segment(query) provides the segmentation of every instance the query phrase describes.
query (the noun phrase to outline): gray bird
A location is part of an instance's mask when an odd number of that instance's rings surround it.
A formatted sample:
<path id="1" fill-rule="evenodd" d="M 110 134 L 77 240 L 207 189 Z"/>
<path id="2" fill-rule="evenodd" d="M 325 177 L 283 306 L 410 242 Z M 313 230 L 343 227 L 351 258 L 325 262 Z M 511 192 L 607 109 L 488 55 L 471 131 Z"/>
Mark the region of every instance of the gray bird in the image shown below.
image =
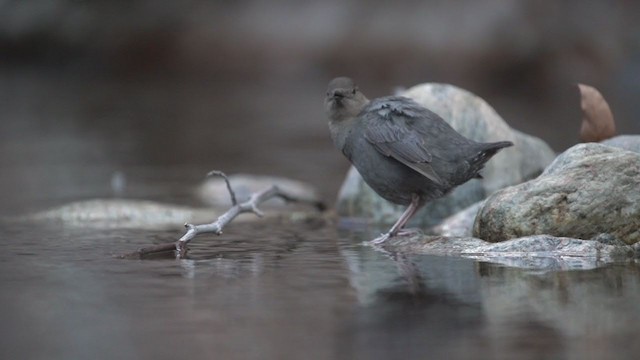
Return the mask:
<path id="1" fill-rule="evenodd" d="M 340 77 L 329 82 L 325 100 L 325 109 L 329 119 L 329 126 L 333 143 L 353 164 L 367 184 L 379 195 L 392 203 L 409 206 L 388 232 L 373 240 L 373 244 L 381 244 L 392 236 L 410 234 L 416 230 L 402 230 L 405 225 L 426 202 L 442 197 L 458 186 L 473 178 L 481 178 L 479 172 L 487 161 L 501 149 L 512 146 L 513 142 L 478 143 L 463 136 L 456 131 L 438 115 L 408 98 L 400 96 L 388 96 L 369 101 L 350 78 Z"/>

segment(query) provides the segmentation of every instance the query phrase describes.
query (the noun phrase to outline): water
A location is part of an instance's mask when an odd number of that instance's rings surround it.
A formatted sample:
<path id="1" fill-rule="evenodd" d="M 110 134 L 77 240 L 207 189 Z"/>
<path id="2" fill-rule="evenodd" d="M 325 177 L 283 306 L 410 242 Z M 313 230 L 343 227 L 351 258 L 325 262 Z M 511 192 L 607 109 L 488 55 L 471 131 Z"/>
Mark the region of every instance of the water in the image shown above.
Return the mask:
<path id="1" fill-rule="evenodd" d="M 222 237 L 201 236 L 192 243 L 189 259 L 158 258 L 146 260 L 122 260 L 111 256 L 154 243 L 172 241 L 181 231 L 102 230 L 69 228 L 58 225 L 16 224 L 3 226 L 4 250 L 0 255 L 0 306 L 3 322 L 0 349 L 3 358 L 118 359 L 150 358 L 285 359 L 436 358 L 536 359 L 635 358 L 640 348 L 635 340 L 640 333 L 640 266 L 615 264 L 588 271 L 546 272 L 505 267 L 461 258 L 380 253 L 360 243 L 365 234 L 341 232 L 329 225 L 261 220 L 251 224 L 231 225 Z"/>
<path id="2" fill-rule="evenodd" d="M 178 238 L 184 232 L 179 223 L 171 230 L 84 229 L 44 223 L 0 223 L 0 358 L 7 359 L 198 359 L 393 359 L 397 358 L 496 359 L 635 359 L 640 351 L 640 266 L 634 263 L 612 264 L 588 271 L 546 271 L 518 268 L 461 258 L 382 253 L 360 244 L 374 234 L 342 231 L 330 223 L 259 220 L 252 223 L 232 223 L 221 237 L 206 234 L 195 239 L 187 260 L 162 257 L 145 260 L 122 260 L 114 256 Z M 283 86 L 261 96 L 253 85 L 256 102 L 250 106 L 232 99 L 238 88 L 198 82 L 184 84 L 178 92 L 173 83 L 127 84 L 97 79 L 88 82 L 52 75 L 4 72 L 0 152 L 0 216 L 23 214 L 84 199 L 113 197 L 112 175 L 118 171 L 125 175 L 118 196 L 198 206 L 192 190 L 209 170 L 240 171 L 294 177 L 319 186 L 326 199 L 334 198 L 347 165 L 330 144 L 314 85 L 291 89 Z M 307 88 L 293 108 L 278 107 L 281 99 Z M 261 138 L 246 142 L 246 134 L 261 134 Z M 214 117 L 224 103 L 229 103 L 224 114 Z"/>

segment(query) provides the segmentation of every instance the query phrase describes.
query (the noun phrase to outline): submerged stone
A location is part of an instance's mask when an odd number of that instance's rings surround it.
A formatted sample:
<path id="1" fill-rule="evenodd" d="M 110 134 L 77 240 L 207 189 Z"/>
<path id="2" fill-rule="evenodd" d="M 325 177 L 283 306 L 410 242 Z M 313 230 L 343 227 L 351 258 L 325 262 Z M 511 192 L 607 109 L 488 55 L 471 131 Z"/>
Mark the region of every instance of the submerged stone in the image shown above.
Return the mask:
<path id="1" fill-rule="evenodd" d="M 503 264 L 514 267 L 533 268 L 552 270 L 589 269 L 597 267 L 610 262 L 628 260 L 638 256 L 638 249 L 634 246 L 630 246 L 623 243 L 616 243 L 612 244 L 604 242 L 546 235 L 535 235 L 512 239 L 498 243 L 493 243 L 472 237 L 423 236 L 391 238 L 385 245 L 385 249 L 410 254 L 423 254 L 459 256 Z"/>

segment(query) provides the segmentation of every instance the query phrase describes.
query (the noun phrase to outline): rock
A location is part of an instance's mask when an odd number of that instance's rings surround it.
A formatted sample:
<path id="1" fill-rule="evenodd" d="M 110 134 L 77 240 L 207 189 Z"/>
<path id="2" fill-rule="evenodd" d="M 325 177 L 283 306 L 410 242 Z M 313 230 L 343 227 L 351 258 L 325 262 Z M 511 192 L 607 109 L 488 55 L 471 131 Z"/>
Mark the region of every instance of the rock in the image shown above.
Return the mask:
<path id="1" fill-rule="evenodd" d="M 480 201 L 457 213 L 445 219 L 439 224 L 431 229 L 431 232 L 438 235 L 450 237 L 471 237 L 473 232 L 473 227 L 477 213 L 484 203 L 484 201 Z"/>
<path id="2" fill-rule="evenodd" d="M 73 227 L 104 229 L 151 229 L 155 230 L 170 229 L 183 229 L 183 225 L 187 222 L 197 224 L 209 223 L 215 221 L 222 214 L 227 211 L 229 207 L 207 208 L 201 208 L 159 203 L 154 201 L 119 199 L 94 199 L 75 202 L 32 214 L 15 217 L 0 219 L 7 222 L 48 222 Z M 233 223 L 254 221 L 266 218 L 279 218 L 288 219 L 292 221 L 309 223 L 316 222 L 324 223 L 326 219 L 315 212 L 305 212 L 288 209 L 282 211 L 278 209 L 271 209 L 264 212 L 264 217 L 260 218 L 256 216 L 239 216 L 233 220 Z M 258 208 L 263 209 L 262 203 Z"/>
<path id="3" fill-rule="evenodd" d="M 510 140 L 514 142 L 515 146 L 501 151 L 489 161 L 482 173 L 484 180 L 474 179 L 460 186 L 447 196 L 430 203 L 415 216 L 413 224 L 423 226 L 434 226 L 445 218 L 481 200 L 496 190 L 531 179 L 540 174 L 547 165 L 554 159 L 555 155 L 549 146 L 541 140 L 510 128 L 491 106 L 482 99 L 467 91 L 451 85 L 430 83 L 416 86 L 408 90 L 404 94 L 437 113 L 462 134 L 474 140 L 487 142 L 491 141 Z M 404 208 L 392 204 L 381 198 L 363 182 L 357 171 L 352 167 L 349 171 L 340 191 L 337 204 L 337 210 L 340 216 L 369 218 L 378 223 L 388 223 L 398 218 Z"/>
<path id="4" fill-rule="evenodd" d="M 548 270 L 591 269 L 610 262 L 633 258 L 637 255 L 636 248 L 623 244 L 608 244 L 597 241 L 584 240 L 546 235 L 534 235 L 496 243 L 492 243 L 473 237 L 419 236 L 410 238 L 406 237 L 392 238 L 385 244 L 385 248 L 404 253 L 460 256 L 485 261 L 503 264 L 514 267 L 543 269 Z"/>
<path id="5" fill-rule="evenodd" d="M 13 221 L 47 221 L 75 227 L 100 228 L 124 228 L 157 229 L 182 228 L 185 222 L 201 223 L 214 221 L 225 210 L 203 209 L 167 204 L 144 200 L 110 199 L 95 199 L 75 202 L 48 210 L 11 219 Z M 239 217 L 235 221 L 247 219 L 251 217 Z"/>
<path id="6" fill-rule="evenodd" d="M 610 235 L 627 244 L 632 244 L 640 241 L 640 154 L 595 143 L 587 143 L 574 146 L 563 153 L 547 168 L 541 176 L 528 182 L 501 190 L 490 196 L 480 210 L 475 221 L 473 235 L 491 242 L 497 242 L 529 235 L 543 234 L 581 239 L 591 239 L 604 233 Z"/>
<path id="7" fill-rule="evenodd" d="M 45 211 L 18 217 L 2 219 L 8 221 L 44 221 L 76 227 L 97 228 L 161 229 L 180 228 L 187 222 L 197 224 L 209 223 L 214 221 L 231 207 L 229 194 L 223 179 L 210 178 L 198 190 L 198 194 L 210 203 L 210 209 L 159 203 L 154 201 L 126 199 L 95 199 L 75 202 Z M 229 177 L 239 203 L 248 200 L 251 193 L 276 185 L 293 196 L 316 201 L 316 191 L 311 186 L 292 180 L 266 176 L 234 175 Z M 260 210 L 265 210 L 265 216 L 280 217 L 284 215 L 291 220 L 309 222 L 325 220 L 314 213 L 308 213 L 310 208 L 308 204 L 300 204 L 300 211 L 293 205 L 282 209 L 276 206 L 285 202 L 280 199 L 270 199 L 259 205 Z M 238 216 L 233 222 L 255 221 L 258 216 Z"/>
<path id="8" fill-rule="evenodd" d="M 184 223 L 206 218 L 208 222 L 216 218 L 216 214 L 213 210 L 197 209 L 181 206 L 158 203 L 153 201 L 116 199 L 92 199 L 94 200 L 79 201 L 48 210 L 25 216 L 13 220 L 34 221 L 46 221 L 60 223 L 68 226 L 102 228 L 180 228 Z"/>
<path id="9" fill-rule="evenodd" d="M 316 201 L 319 199 L 316 189 L 311 185 L 295 180 L 279 177 L 267 176 L 248 174 L 236 174 L 228 176 L 229 180 L 239 203 L 248 200 L 251 194 L 265 189 L 273 185 L 277 186 L 282 190 L 298 198 Z M 209 177 L 196 191 L 197 196 L 205 203 L 214 206 L 219 206 L 226 207 L 231 205 L 230 196 L 224 179 L 217 177 Z M 285 204 L 284 200 L 277 198 L 269 200 L 260 206 L 263 208 L 272 205 L 281 206 Z"/>
<path id="10" fill-rule="evenodd" d="M 621 135 L 603 141 L 600 143 L 605 145 L 619 148 L 635 152 L 640 153 L 640 135 Z"/>
<path id="11" fill-rule="evenodd" d="M 405 253 L 418 254 L 443 255 L 454 255 L 459 256 L 469 249 L 475 249 L 490 244 L 483 240 L 472 237 L 457 237 L 421 235 L 411 237 L 399 236 L 391 238 L 385 242 L 384 247 L 393 249 L 393 250 Z"/>

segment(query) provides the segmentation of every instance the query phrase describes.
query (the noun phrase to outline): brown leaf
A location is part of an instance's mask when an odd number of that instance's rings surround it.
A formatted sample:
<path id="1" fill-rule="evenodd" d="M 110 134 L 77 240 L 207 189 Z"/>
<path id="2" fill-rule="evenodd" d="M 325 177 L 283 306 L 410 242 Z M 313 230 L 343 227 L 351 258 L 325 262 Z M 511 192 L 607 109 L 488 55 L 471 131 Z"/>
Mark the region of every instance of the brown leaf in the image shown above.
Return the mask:
<path id="1" fill-rule="evenodd" d="M 615 136 L 615 123 L 613 115 L 608 104 L 599 91 L 590 86 L 582 84 L 578 84 L 581 95 L 581 108 L 583 112 L 583 119 L 580 134 L 581 141 L 586 142 L 598 142 Z"/>

